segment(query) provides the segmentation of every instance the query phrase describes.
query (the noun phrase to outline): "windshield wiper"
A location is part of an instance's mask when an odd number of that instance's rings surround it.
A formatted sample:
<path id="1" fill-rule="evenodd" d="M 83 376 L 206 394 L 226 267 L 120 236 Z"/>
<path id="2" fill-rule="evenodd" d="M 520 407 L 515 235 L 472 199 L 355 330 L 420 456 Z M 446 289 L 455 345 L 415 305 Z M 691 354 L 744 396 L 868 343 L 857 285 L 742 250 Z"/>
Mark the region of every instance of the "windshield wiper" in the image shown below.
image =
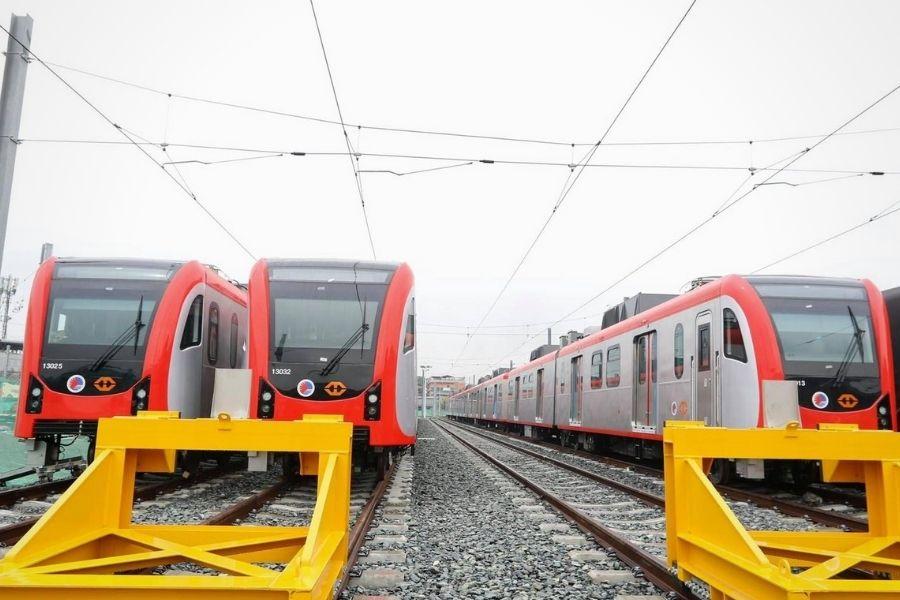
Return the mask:
<path id="1" fill-rule="evenodd" d="M 281 335 L 278 345 L 274 351 L 274 355 L 277 361 L 281 362 L 282 360 L 285 345 L 288 334 L 286 332 Z"/>
<path id="2" fill-rule="evenodd" d="M 325 366 L 320 373 L 322 376 L 326 376 L 333 372 L 345 355 L 350 351 L 357 341 L 361 340 L 370 327 L 368 323 L 363 322 L 343 345 L 340 349 Z"/>
<path id="3" fill-rule="evenodd" d="M 96 372 L 108 363 L 130 340 L 133 335 L 135 339 L 134 354 L 137 355 L 137 347 L 140 336 L 140 331 L 145 325 L 142 320 L 143 294 L 140 298 L 138 309 L 135 321 L 112 342 L 107 348 L 92 364 L 89 368 L 90 371 Z"/>
<path id="4" fill-rule="evenodd" d="M 858 352 L 860 356 L 860 361 L 864 361 L 864 349 L 862 341 L 863 332 L 859 326 L 851 307 L 848 304 L 847 308 L 854 331 L 853 336 L 834 375 L 828 384 L 833 388 L 843 383 L 845 376 L 850 364 Z"/>

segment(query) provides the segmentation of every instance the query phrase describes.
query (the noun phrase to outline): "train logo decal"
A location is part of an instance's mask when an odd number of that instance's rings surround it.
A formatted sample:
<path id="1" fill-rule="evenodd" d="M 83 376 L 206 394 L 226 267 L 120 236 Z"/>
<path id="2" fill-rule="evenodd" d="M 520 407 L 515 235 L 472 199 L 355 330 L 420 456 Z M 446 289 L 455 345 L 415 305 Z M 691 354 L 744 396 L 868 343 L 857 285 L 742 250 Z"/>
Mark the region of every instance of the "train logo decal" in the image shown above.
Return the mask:
<path id="1" fill-rule="evenodd" d="M 343 382 L 337 381 L 331 381 L 324 386 L 324 390 L 329 396 L 336 397 L 343 395 L 347 391 L 347 386 Z"/>
<path id="2" fill-rule="evenodd" d="M 828 406 L 830 401 L 828 396 L 825 392 L 817 391 L 812 396 L 812 403 L 816 408 L 820 409 L 824 409 Z"/>
<path id="3" fill-rule="evenodd" d="M 95 389 L 101 392 L 108 392 L 112 390 L 116 387 L 116 381 L 112 377 L 106 376 L 102 376 L 94 381 L 93 385 Z"/>
<path id="4" fill-rule="evenodd" d="M 672 416 L 676 416 L 678 412 L 678 403 L 674 400 L 671 404 L 671 414 Z"/>
<path id="5" fill-rule="evenodd" d="M 845 393 L 840 396 L 837 400 L 837 402 L 842 408 L 849 409 L 855 408 L 859 402 L 858 398 L 854 395 L 849 393 Z"/>
<path id="6" fill-rule="evenodd" d="M 303 379 L 298 383 L 297 387 L 297 391 L 300 396 L 306 398 L 310 397 L 315 391 L 315 386 L 314 382 L 309 379 Z"/>
<path id="7" fill-rule="evenodd" d="M 86 384 L 85 378 L 81 375 L 76 374 L 69 377 L 66 383 L 66 386 L 69 392 L 74 393 L 80 393 L 85 388 Z"/>

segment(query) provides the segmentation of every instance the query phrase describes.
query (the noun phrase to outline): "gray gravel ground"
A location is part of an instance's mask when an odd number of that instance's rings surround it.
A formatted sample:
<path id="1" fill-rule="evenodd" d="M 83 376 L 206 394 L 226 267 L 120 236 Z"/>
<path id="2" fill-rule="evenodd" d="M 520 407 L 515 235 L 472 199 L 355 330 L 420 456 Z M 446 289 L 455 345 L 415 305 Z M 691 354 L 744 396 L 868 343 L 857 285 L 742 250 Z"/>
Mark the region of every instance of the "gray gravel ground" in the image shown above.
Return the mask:
<path id="1" fill-rule="evenodd" d="M 537 599 L 614 598 L 618 595 L 651 595 L 657 593 L 645 580 L 633 578 L 625 565 L 611 557 L 521 487 L 451 439 L 428 421 L 420 421 L 414 473 L 412 478 L 410 518 L 406 545 L 407 561 L 398 567 L 405 579 L 401 586 L 390 593 L 404 599 L 461 598 L 484 599 L 496 598 Z M 602 572 L 613 571 L 624 581 L 616 583 L 593 583 L 590 575 Z M 356 588 L 356 594 L 389 592 Z"/>

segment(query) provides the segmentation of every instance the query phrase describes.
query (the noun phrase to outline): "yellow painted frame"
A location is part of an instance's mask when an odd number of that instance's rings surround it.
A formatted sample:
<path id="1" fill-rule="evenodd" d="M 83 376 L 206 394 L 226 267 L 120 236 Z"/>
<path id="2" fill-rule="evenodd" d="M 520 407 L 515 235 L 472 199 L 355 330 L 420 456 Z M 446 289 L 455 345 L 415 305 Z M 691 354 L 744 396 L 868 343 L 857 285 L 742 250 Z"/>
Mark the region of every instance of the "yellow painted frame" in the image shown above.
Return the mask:
<path id="1" fill-rule="evenodd" d="M 96 458 L 78 479 L 0 562 L 0 597 L 14 599 L 129 599 L 223 598 L 239 600 L 331 598 L 335 583 L 345 566 L 348 549 L 352 427 L 338 416 L 316 415 L 292 422 L 233 420 L 224 414 L 217 419 L 182 420 L 172 413 L 142 413 L 137 417 L 100 419 Z M 214 526 L 196 525 L 136 525 L 131 523 L 135 474 L 139 471 L 172 472 L 176 450 L 274 451 L 316 456 L 317 484 L 317 500 L 309 527 Z M 135 573 L 151 567 L 186 561 L 210 567 L 222 576 L 191 575 L 159 576 Z M 268 569 L 254 563 L 286 563 L 284 571 Z"/>
<path id="2" fill-rule="evenodd" d="M 888 431 L 858 431 L 855 426 L 822 425 L 820 430 L 806 430 L 793 423 L 784 429 L 733 430 L 707 427 L 697 422 L 668 422 L 664 431 L 665 491 L 666 495 L 668 563 L 677 568 L 678 577 L 685 582 L 694 577 L 710 584 L 712 600 L 846 600 L 868 598 L 900 598 L 900 434 Z M 796 532 L 746 531 L 705 475 L 714 458 L 822 460 L 824 481 L 865 483 L 869 524 L 868 532 Z M 852 578 L 852 571 L 844 578 L 837 577 L 854 568 L 878 573 L 882 579 Z"/>

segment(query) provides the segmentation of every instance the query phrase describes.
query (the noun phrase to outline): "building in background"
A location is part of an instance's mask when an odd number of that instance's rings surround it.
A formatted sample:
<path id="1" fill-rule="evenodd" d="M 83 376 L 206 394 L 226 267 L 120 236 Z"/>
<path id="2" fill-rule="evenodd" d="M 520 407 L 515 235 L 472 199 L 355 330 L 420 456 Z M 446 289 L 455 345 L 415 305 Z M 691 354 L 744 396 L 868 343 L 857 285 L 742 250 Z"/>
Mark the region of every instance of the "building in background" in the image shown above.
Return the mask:
<path id="1" fill-rule="evenodd" d="M 439 416 L 445 414 L 445 407 L 447 399 L 451 396 L 463 390 L 466 386 L 466 381 L 464 377 L 455 377 L 448 375 L 429 376 L 425 381 L 425 396 L 428 408 L 428 416 Z M 422 396 L 423 377 L 418 377 L 418 392 L 420 399 Z"/>

